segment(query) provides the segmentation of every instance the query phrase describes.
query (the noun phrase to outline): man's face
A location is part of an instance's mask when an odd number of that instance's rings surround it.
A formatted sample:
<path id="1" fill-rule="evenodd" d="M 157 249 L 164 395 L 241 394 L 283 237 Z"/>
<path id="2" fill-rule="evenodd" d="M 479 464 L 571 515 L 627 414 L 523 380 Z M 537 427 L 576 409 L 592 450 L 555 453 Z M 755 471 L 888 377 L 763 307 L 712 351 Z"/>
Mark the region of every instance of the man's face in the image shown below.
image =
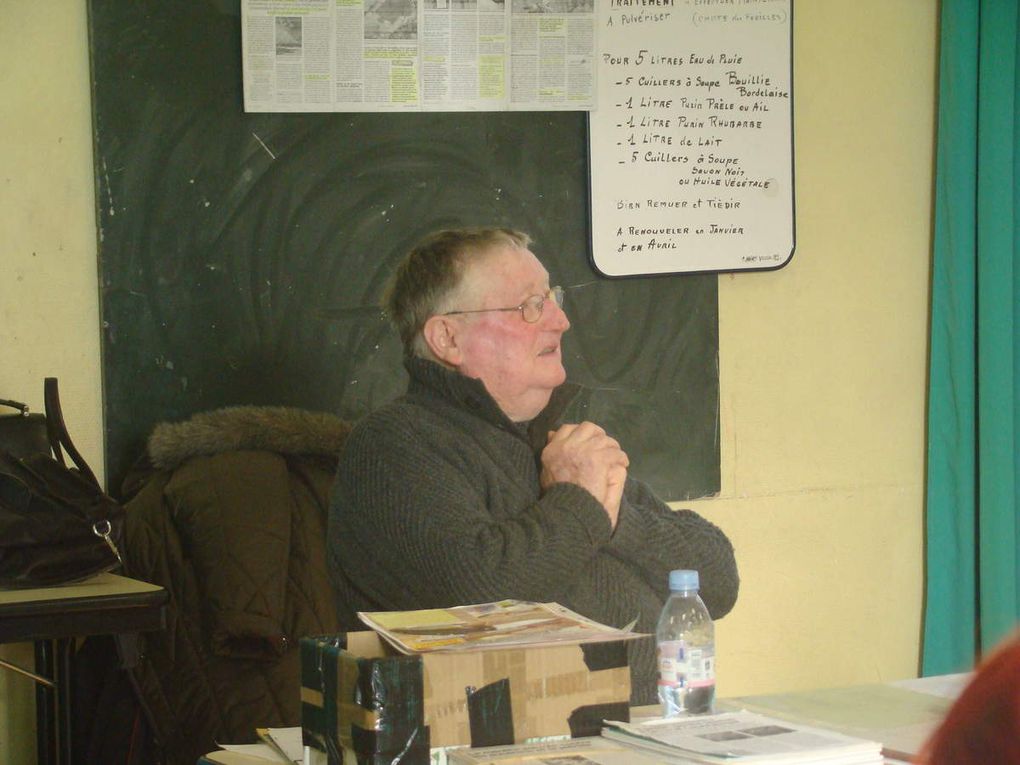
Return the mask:
<path id="1" fill-rule="evenodd" d="M 571 324 L 563 311 L 552 298 L 546 300 L 541 316 L 536 323 L 525 323 L 520 311 L 512 311 L 465 314 L 448 317 L 457 320 L 460 361 L 456 366 L 460 374 L 480 379 L 503 411 L 514 421 L 531 420 L 548 402 L 553 389 L 563 383 L 566 375 L 562 362 L 560 340 Z M 453 309 L 464 310 L 513 307 L 536 295 L 546 295 L 550 288 L 548 273 L 531 251 L 509 247 L 497 249 L 473 262 L 466 269 Z"/>

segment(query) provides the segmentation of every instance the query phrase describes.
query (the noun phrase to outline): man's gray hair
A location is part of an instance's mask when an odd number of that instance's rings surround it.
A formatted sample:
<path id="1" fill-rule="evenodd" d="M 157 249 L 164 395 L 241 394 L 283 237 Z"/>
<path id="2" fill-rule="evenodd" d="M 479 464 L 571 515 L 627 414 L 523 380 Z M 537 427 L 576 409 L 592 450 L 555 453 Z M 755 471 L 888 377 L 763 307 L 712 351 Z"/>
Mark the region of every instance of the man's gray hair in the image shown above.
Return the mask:
<path id="1" fill-rule="evenodd" d="M 406 354 L 430 358 L 430 353 L 422 335 L 422 329 L 429 318 L 451 308 L 445 303 L 461 283 L 467 262 L 498 248 L 528 249 L 531 241 L 527 234 L 507 228 L 488 227 L 442 230 L 429 235 L 403 258 L 392 275 L 383 297 L 382 307 L 398 331 Z"/>

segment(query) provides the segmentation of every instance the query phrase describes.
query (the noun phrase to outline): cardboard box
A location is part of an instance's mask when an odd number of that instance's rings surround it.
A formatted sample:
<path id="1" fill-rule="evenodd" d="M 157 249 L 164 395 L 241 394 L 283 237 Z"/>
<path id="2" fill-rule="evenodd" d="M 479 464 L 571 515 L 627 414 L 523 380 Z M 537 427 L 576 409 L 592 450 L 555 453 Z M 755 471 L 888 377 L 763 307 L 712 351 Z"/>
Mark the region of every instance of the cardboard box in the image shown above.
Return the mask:
<path id="1" fill-rule="evenodd" d="M 478 651 L 436 652 L 409 656 L 398 654 L 373 632 L 357 632 L 340 635 L 301 639 L 302 692 L 302 723 L 305 744 L 326 753 L 328 765 L 427 764 L 430 748 L 459 745 L 488 746 L 523 742 L 545 737 L 599 735 L 603 718 L 629 720 L 630 679 L 626 641 L 580 645 L 552 645 Z"/>

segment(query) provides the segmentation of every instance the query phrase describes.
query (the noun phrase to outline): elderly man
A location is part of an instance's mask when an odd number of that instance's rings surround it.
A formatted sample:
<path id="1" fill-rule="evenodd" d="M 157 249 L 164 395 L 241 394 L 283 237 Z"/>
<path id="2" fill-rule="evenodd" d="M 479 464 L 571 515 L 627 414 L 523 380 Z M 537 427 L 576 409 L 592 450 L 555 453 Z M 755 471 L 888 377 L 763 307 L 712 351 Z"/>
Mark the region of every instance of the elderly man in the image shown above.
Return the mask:
<path id="1" fill-rule="evenodd" d="M 479 603 L 508 598 L 557 602 L 600 622 L 652 632 L 668 590 L 668 572 L 679 567 L 699 570 L 703 597 L 714 619 L 728 613 L 737 597 L 738 577 L 732 547 L 722 531 L 690 510 L 671 511 L 644 485 L 627 477 L 628 457 L 617 442 L 594 423 L 558 423 L 577 387 L 565 383 L 560 340 L 571 325 L 562 309 L 562 289 L 550 285 L 549 274 L 530 249 L 526 234 L 496 228 L 437 232 L 414 249 L 396 269 L 384 305 L 401 334 L 410 381 L 405 395 L 364 418 L 353 430 L 341 455 L 329 519 L 329 564 L 337 592 L 341 624 L 358 629 L 357 610 L 399 610 Z M 655 643 L 649 638 L 630 643 L 633 703 L 655 701 Z"/>

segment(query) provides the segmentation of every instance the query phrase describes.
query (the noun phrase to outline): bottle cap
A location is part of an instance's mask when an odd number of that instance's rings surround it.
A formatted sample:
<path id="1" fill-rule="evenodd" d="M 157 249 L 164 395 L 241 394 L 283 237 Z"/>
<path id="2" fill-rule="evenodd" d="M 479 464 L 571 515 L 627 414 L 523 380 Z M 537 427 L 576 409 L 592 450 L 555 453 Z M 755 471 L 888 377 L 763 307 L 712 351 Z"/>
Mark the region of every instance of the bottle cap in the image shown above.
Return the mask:
<path id="1" fill-rule="evenodd" d="M 698 571 L 694 570 L 672 570 L 669 576 L 669 587 L 670 591 L 682 591 L 699 590 L 700 584 Z"/>

